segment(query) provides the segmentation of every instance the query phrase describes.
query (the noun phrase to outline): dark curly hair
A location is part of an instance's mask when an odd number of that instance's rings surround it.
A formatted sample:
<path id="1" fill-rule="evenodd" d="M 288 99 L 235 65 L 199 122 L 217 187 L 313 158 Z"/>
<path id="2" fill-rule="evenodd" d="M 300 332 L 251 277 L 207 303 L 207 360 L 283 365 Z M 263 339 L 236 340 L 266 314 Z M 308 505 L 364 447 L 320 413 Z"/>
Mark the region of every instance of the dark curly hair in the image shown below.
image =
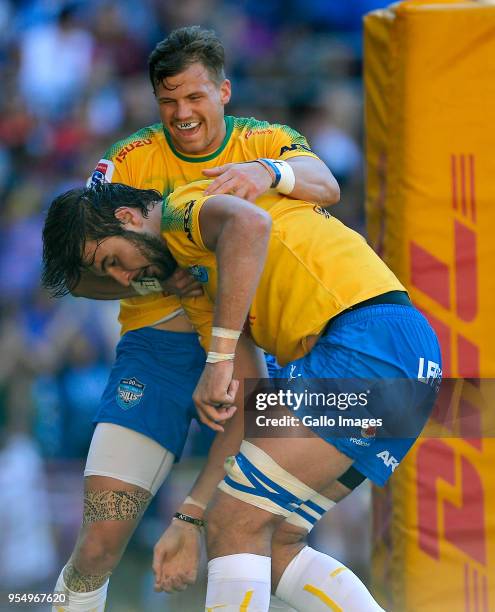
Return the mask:
<path id="1" fill-rule="evenodd" d="M 203 29 L 199 26 L 190 26 L 177 29 L 171 32 L 168 37 L 158 43 L 150 55 L 148 63 L 150 80 L 154 91 L 162 81 L 183 71 L 196 62 L 202 63 L 207 69 L 212 80 L 218 85 L 225 79 L 224 66 L 224 47 L 214 32 L 210 30 Z"/>
<path id="2" fill-rule="evenodd" d="M 139 209 L 144 217 L 148 216 L 149 210 L 162 201 L 162 196 L 158 191 L 137 189 L 117 183 L 99 185 L 95 187 L 73 189 L 58 196 L 50 205 L 43 228 L 43 259 L 42 284 L 55 297 L 60 297 L 72 291 L 80 281 L 81 270 L 85 267 L 83 257 L 87 241 L 100 241 L 110 236 L 121 236 L 135 241 L 135 232 L 127 231 L 125 227 L 115 216 L 115 211 L 122 206 Z"/>

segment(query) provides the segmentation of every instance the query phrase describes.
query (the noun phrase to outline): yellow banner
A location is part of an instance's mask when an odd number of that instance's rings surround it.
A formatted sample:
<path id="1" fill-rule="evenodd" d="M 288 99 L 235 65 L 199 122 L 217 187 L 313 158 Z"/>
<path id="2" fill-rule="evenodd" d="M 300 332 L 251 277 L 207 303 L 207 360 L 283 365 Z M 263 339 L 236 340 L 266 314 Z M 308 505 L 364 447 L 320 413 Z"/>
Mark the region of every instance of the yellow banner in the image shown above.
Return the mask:
<path id="1" fill-rule="evenodd" d="M 367 144 L 367 207 L 369 240 L 406 285 L 415 304 L 426 314 L 436 331 L 442 346 L 444 376 L 468 378 L 449 387 L 437 418 L 444 423 L 449 410 L 458 416 L 453 432 L 442 426 L 442 438 L 433 438 L 434 428 L 417 443 L 386 489 L 375 496 L 375 530 L 374 583 L 385 607 L 395 612 L 412 611 L 486 612 L 495 609 L 495 445 L 486 410 L 489 384 L 477 379 L 495 377 L 495 238 L 495 170 L 493 109 L 495 104 L 495 5 L 481 2 L 425 2 L 417 0 L 399 3 L 365 17 L 365 76 Z"/>

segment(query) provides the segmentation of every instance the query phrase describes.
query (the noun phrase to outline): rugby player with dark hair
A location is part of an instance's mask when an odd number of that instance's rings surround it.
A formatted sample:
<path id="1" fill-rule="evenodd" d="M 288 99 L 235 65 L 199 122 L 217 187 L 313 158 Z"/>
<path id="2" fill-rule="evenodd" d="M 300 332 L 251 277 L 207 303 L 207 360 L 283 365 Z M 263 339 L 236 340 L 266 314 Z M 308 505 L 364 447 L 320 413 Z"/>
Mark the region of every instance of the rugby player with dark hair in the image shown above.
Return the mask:
<path id="1" fill-rule="evenodd" d="M 418 379 L 418 358 L 437 364 L 435 379 L 441 377 L 439 343 L 425 318 L 413 307 L 402 284 L 360 236 L 313 203 L 289 198 L 272 189 L 252 203 L 233 195 L 207 195 L 210 181 L 197 181 L 177 189 L 162 201 L 158 192 L 115 184 L 69 191 L 52 202 L 44 228 L 44 284 L 49 288 L 71 288 L 84 269 L 114 279 L 125 287 L 151 267 L 166 279 L 177 265 L 198 271 L 205 295 L 180 300 L 207 351 L 206 362 L 192 397 L 202 422 L 222 433 L 223 447 L 212 446 L 206 465 L 189 495 L 206 507 L 220 486 L 208 514 L 209 579 L 206 609 L 268 611 L 271 591 L 296 610 L 319 612 L 329 608 L 354 612 L 381 610 L 361 581 L 340 562 L 305 545 L 305 526 L 311 527 L 335 503 L 350 493 L 353 487 L 345 484 L 350 470 L 383 486 L 413 444 L 432 408 L 436 385 Z M 239 451 L 227 461 L 227 474 L 222 481 L 225 448 L 238 446 L 244 422 L 236 395 L 239 383 L 235 369 L 239 361 L 251 360 L 250 369 L 260 378 L 265 372 L 257 353 L 260 348 L 277 356 L 285 379 L 295 371 L 302 379 L 340 379 L 386 380 L 371 414 L 378 419 L 390 414 L 398 421 L 417 423 L 415 433 L 397 437 L 336 436 L 334 431 L 308 428 L 304 435 L 295 435 L 287 428 L 283 437 L 257 437 L 243 440 Z M 203 518 L 180 507 L 176 522 L 196 527 L 203 525 Z M 188 538 L 175 538 L 177 548 L 169 549 L 174 537 L 167 531 L 162 539 L 171 558 L 181 557 L 180 545 Z M 408 393 L 399 394 L 388 379 L 406 379 Z M 169 558 L 161 557 L 154 571 L 170 573 Z M 173 567 L 175 580 L 182 577 Z"/>

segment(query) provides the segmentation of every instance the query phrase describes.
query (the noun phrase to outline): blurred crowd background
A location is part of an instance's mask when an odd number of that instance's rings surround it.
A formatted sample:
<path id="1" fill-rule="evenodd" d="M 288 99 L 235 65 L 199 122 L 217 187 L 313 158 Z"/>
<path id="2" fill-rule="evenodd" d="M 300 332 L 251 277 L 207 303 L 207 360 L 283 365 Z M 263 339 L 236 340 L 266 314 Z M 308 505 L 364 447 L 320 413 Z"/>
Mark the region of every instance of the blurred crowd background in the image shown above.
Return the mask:
<path id="1" fill-rule="evenodd" d="M 147 58 L 154 45 L 176 27 L 197 24 L 214 29 L 225 43 L 228 77 L 233 81 L 233 99 L 226 113 L 289 124 L 303 133 L 340 182 L 343 200 L 333 211 L 345 222 L 363 232 L 362 15 L 387 3 L 372 0 L 137 0 L 66 2 L 62 0 L 0 0 L 0 550 L 0 592 L 13 589 L 50 590 L 73 545 L 82 510 L 82 467 L 92 432 L 92 417 L 106 381 L 118 337 L 117 304 L 70 298 L 51 300 L 39 286 L 42 218 L 53 196 L 84 182 L 109 144 L 159 119 L 147 73 Z M 152 594 L 151 548 L 178 501 L 184 496 L 205 452 L 205 444 L 193 430 L 184 461 L 152 505 L 111 583 L 108 610 L 189 610 L 179 598 Z M 365 487 L 327 518 L 312 537 L 320 548 L 340 558 L 366 579 L 369 548 L 369 492 Z"/>

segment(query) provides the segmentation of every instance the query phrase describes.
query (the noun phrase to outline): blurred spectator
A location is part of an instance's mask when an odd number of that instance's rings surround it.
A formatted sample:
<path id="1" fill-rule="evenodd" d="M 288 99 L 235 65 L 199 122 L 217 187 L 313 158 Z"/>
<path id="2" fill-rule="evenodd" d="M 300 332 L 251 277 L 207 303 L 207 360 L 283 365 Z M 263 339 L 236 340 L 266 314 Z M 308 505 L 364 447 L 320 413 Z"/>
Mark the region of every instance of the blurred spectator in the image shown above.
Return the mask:
<path id="1" fill-rule="evenodd" d="M 25 434 L 17 433 L 9 436 L 0 450 L 0 546 L 0 590 L 5 591 L 19 589 L 33 590 L 54 572 L 57 560 L 51 527 L 51 518 L 42 461 L 38 450 L 32 439 Z"/>
<path id="2" fill-rule="evenodd" d="M 30 111 L 34 115 L 44 118 L 56 119 L 65 115 L 80 94 L 86 90 L 91 72 L 92 58 L 94 50 L 94 43 L 92 34 L 79 25 L 77 18 L 77 6 L 67 5 L 60 10 L 57 21 L 45 23 L 27 30 L 21 38 L 20 47 L 19 88 Z"/>
<path id="3" fill-rule="evenodd" d="M 41 236 L 42 220 L 40 212 L 41 187 L 36 182 L 27 179 L 19 188 L 12 192 L 6 200 L 3 213 L 0 217 L 2 221 L 0 228 L 0 300 L 14 300 L 23 301 L 29 298 L 39 283 L 41 254 Z"/>
<path id="4" fill-rule="evenodd" d="M 87 454 L 93 430 L 92 420 L 95 410 L 106 384 L 109 374 L 108 364 L 104 360 L 104 355 L 97 337 L 91 337 L 88 333 L 84 334 L 81 330 L 73 339 L 65 355 L 64 364 L 59 378 L 63 417 L 63 444 L 61 450 L 61 456 L 69 458 L 79 458 Z"/>

